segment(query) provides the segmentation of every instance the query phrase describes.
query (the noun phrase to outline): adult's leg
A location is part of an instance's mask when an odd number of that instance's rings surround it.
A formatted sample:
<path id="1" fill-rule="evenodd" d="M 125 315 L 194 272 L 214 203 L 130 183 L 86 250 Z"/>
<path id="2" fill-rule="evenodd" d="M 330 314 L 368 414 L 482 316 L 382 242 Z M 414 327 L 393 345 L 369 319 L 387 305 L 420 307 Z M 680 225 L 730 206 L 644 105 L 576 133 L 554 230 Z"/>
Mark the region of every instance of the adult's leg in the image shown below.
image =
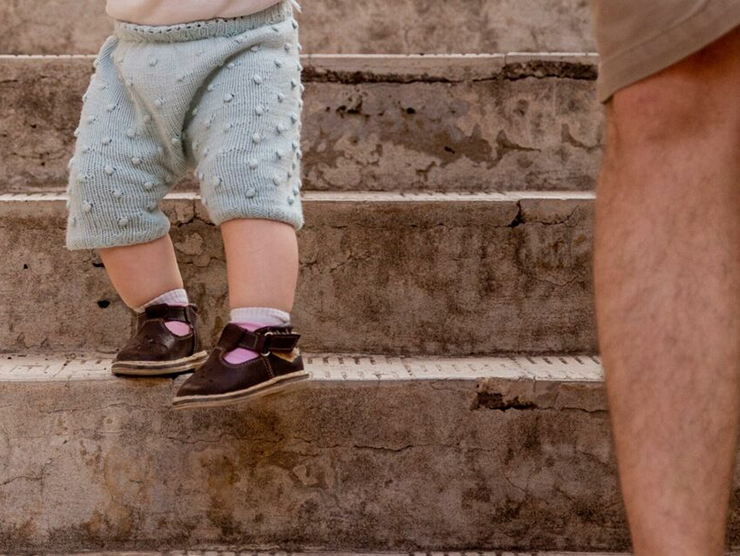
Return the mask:
<path id="1" fill-rule="evenodd" d="M 174 248 L 169 235 L 151 242 L 123 247 L 100 249 L 99 253 L 113 285 L 126 305 L 133 308 L 140 307 L 161 295 L 172 290 L 183 288 L 183 281 L 178 267 Z"/>
<path id="2" fill-rule="evenodd" d="M 221 225 L 226 255 L 231 308 L 260 307 L 271 308 L 290 313 L 293 305 L 298 273 L 298 249 L 295 229 L 291 226 L 282 222 L 260 219 L 236 219 L 225 222 Z"/>
<path id="3" fill-rule="evenodd" d="M 740 32 L 734 31 L 687 60 L 616 94 L 608 108 L 608 149 L 598 189 L 595 270 L 598 321 L 622 486 L 636 555 L 718 555 L 723 553 L 740 406 L 740 101 Z"/>

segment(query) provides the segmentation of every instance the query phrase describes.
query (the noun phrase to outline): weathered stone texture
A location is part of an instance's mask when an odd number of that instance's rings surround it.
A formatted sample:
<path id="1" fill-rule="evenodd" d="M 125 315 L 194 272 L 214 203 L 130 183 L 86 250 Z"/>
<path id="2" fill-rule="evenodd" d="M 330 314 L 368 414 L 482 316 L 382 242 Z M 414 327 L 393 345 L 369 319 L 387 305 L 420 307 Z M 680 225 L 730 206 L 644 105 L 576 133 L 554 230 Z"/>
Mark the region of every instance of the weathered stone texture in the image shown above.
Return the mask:
<path id="1" fill-rule="evenodd" d="M 11 54 L 80 54 L 97 52 L 105 39 L 112 31 L 112 24 L 105 14 L 105 2 L 96 0 L 4 0 L 0 4 L 0 53 Z"/>
<path id="2" fill-rule="evenodd" d="M 384 0 L 367 0 L 358 4 L 342 0 L 306 1 L 301 20 L 301 40 L 306 52 L 343 53 L 482 53 L 516 51 L 539 52 L 582 52 L 594 49 L 586 0 L 408 0 L 396 0 L 391 11 Z M 0 53 L 23 54 L 53 54 L 94 53 L 113 28 L 104 11 L 104 2 L 96 0 L 5 0 L 0 5 Z"/>
<path id="3" fill-rule="evenodd" d="M 432 190 L 593 190 L 601 157 L 602 113 L 594 95 L 595 59 L 587 57 L 399 57 L 343 58 L 318 56 L 305 59 L 304 78 L 307 84 L 303 139 L 305 188 L 309 190 L 357 191 Z M 60 190 L 67 184 L 67 160 L 71 155 L 81 102 L 92 68 L 90 58 L 5 58 L 0 58 L 0 147 L 0 191 Z M 179 188 L 193 190 L 192 180 Z"/>
<path id="4" fill-rule="evenodd" d="M 567 198 L 516 197 L 492 194 L 463 195 L 311 194 L 305 197 L 306 226 L 300 234 L 301 270 L 294 317 L 305 336 L 304 349 L 339 352 L 470 354 L 504 352 L 596 352 L 591 285 L 591 195 L 562 194 Z M 89 251 L 69 253 L 64 247 L 65 207 L 62 198 L 25 196 L 0 198 L 0 249 L 7 256 L 0 270 L 0 296 L 13 302 L 0 305 L 0 344 L 5 350 L 22 351 L 32 348 L 89 349 L 117 346 L 130 332 L 132 318 L 112 289 L 100 261 Z M 224 258 L 218 230 L 210 224 L 199 202 L 185 196 L 165 202 L 173 225 L 172 235 L 189 293 L 200 307 L 206 339 L 212 341 L 228 317 Z"/>
<path id="5" fill-rule="evenodd" d="M 329 553 L 318 552 L 302 553 L 294 553 L 281 551 L 257 552 L 242 550 L 238 548 L 223 550 L 223 545 L 213 549 L 197 550 L 177 550 L 161 552 L 86 552 L 78 554 L 66 554 L 62 556 L 238 556 L 295 556 L 410 556 L 408 553 L 392 553 L 384 552 L 375 554 L 364 552 L 358 554 L 349 552 Z M 627 554 L 582 552 L 578 553 L 548 552 L 527 553 L 517 552 L 484 552 L 467 550 L 463 553 L 453 553 L 454 556 L 512 556 L 630 556 Z M 411 556 L 444 556 L 448 553 L 435 552 L 422 552 Z M 732 553 L 727 556 L 738 556 L 737 553 Z M 55 556 L 51 554 L 46 556 Z"/>
<path id="6" fill-rule="evenodd" d="M 334 550 L 503 549 L 525 546 L 535 549 L 624 549 L 628 541 L 617 485 L 602 383 L 519 378 L 485 383 L 479 379 L 387 380 L 374 378 L 374 365 L 362 366 L 367 378 L 313 382 L 305 389 L 235 409 L 177 412 L 167 406 L 179 382 L 166 379 L 0 382 L 0 514 L 0 550 L 56 547 L 58 551 L 78 549 L 150 549 L 213 543 L 255 547 L 314 548 Z M 477 402 L 497 395 L 505 402 L 497 409 Z M 529 393 L 514 404 L 510 388 Z M 559 393 L 572 391 L 565 404 Z"/>
<path id="7" fill-rule="evenodd" d="M 407 553 L 392 553 L 384 552 L 375 554 L 364 551 L 360 553 L 345 552 L 331 553 L 320 552 L 298 553 L 281 551 L 257 552 L 242 550 L 237 547 L 224 550 L 223 545 L 211 549 L 199 550 L 176 550 L 160 552 L 87 552 L 76 554 L 66 554 L 57 556 L 274 556 L 403 556 L 444 556 L 448 553 L 436 552 L 422 552 L 411 555 Z M 629 556 L 629 554 L 581 552 L 577 553 L 571 552 L 540 552 L 535 553 L 527 552 L 501 552 L 497 551 L 485 552 L 467 550 L 463 553 L 452 553 L 452 556 L 591 556 Z M 738 553 L 731 553 L 727 556 L 738 556 Z M 56 556 L 51 553 L 45 556 Z"/>
<path id="8" fill-rule="evenodd" d="M 347 552 L 331 553 L 321 552 L 299 553 L 281 551 L 255 552 L 235 548 L 224 550 L 222 545 L 212 549 L 198 550 L 176 550 L 160 552 L 87 552 L 76 554 L 66 554 L 62 556 L 238 556 L 360 556 L 444 556 L 448 553 L 434 552 L 416 553 L 412 555 L 405 553 L 392 553 L 384 552 L 375 554 L 366 552 L 357 553 Z M 500 556 L 630 556 L 626 554 L 582 552 L 578 553 L 548 552 L 539 551 L 535 554 L 528 552 L 484 552 L 467 550 L 463 553 L 451 553 L 455 556 Z M 738 556 L 737 553 L 732 553 L 727 556 Z M 52 553 L 45 556 L 54 556 Z"/>

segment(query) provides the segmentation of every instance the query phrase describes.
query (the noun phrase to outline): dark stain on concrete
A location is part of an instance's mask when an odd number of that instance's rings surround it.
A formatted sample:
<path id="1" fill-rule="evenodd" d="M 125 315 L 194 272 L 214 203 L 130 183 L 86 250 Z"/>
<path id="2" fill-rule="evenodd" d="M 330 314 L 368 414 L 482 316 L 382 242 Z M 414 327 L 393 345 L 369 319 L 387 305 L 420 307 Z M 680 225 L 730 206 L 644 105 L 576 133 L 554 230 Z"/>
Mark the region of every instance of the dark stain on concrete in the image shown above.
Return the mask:
<path id="1" fill-rule="evenodd" d="M 535 60 L 526 62 L 508 63 L 504 66 L 502 74 L 506 80 L 515 80 L 529 78 L 536 78 L 540 79 L 553 77 L 567 79 L 595 81 L 598 76 L 598 67 L 594 64 L 585 64 L 562 61 Z"/>
<path id="2" fill-rule="evenodd" d="M 477 392 L 473 408 L 474 410 L 483 409 L 488 409 L 505 411 L 512 410 L 532 410 L 537 409 L 536 403 L 521 400 L 518 396 L 508 399 L 504 397 L 502 393 Z"/>

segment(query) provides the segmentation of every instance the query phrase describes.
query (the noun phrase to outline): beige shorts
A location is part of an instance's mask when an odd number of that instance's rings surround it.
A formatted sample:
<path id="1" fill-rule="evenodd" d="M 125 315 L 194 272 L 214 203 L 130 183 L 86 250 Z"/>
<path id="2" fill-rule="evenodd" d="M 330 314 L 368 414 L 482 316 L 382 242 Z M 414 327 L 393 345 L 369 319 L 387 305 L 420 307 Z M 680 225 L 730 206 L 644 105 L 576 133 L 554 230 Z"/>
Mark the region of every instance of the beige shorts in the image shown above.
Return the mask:
<path id="1" fill-rule="evenodd" d="M 596 39 L 601 59 L 598 91 L 599 99 L 604 103 L 618 90 L 654 74 L 691 55 L 740 25 L 740 0 L 592 0 Z"/>

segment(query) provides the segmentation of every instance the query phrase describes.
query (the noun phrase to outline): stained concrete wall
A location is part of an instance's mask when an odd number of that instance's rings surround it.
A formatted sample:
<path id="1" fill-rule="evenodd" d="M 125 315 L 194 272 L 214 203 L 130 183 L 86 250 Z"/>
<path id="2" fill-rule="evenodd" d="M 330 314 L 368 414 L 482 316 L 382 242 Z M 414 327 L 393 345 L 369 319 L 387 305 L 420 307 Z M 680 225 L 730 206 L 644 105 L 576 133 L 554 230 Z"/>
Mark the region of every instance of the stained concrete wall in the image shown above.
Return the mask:
<path id="1" fill-rule="evenodd" d="M 485 195 L 334 195 L 315 193 L 305 197 L 306 226 L 300 234 L 301 270 L 294 317 L 305 336 L 304 349 L 333 352 L 462 354 L 508 352 L 596 352 L 592 304 L 591 255 L 592 201 L 588 195 L 563 199 Z M 65 201 L 30 196 L 0 198 L 0 250 L 6 257 L 0 268 L 0 297 L 13 301 L 0 305 L 0 344 L 5 350 L 98 348 L 119 346 L 131 332 L 132 317 L 112 290 L 100 261 L 91 251 L 69 253 L 64 247 Z M 209 221 L 201 205 L 186 198 L 165 203 L 173 226 L 172 235 L 187 287 L 201 308 L 205 337 L 211 342 L 228 318 L 224 258 L 218 231 Z"/>
<path id="2" fill-rule="evenodd" d="M 305 60 L 306 98 L 303 139 L 305 188 L 311 190 L 435 190 L 593 190 L 602 152 L 603 113 L 595 98 L 596 59 L 591 56 L 538 56 L 460 57 L 310 57 Z M 0 58 L 0 127 L 5 135 L 0 145 L 0 191 L 60 190 L 66 185 L 67 165 L 74 143 L 73 132 L 78 123 L 82 97 L 92 72 L 91 58 L 7 58 Z M 191 180 L 182 189 L 195 189 Z"/>
<path id="3" fill-rule="evenodd" d="M 504 549 L 625 549 L 629 540 L 619 496 L 602 384 L 541 380 L 522 376 L 489 380 L 442 378 L 434 380 L 377 380 L 385 369 L 382 361 L 360 364 L 366 379 L 323 381 L 301 391 L 259 401 L 243 409 L 178 412 L 167 408 L 179 380 L 91 380 L 48 382 L 0 382 L 0 514 L 0 550 L 53 548 L 57 550 L 180 547 L 202 543 L 262 547 L 338 549 L 342 551 Z"/>
<path id="4" fill-rule="evenodd" d="M 345 53 L 483 53 L 515 51 L 540 52 L 581 52 L 593 50 L 588 9 L 586 0 L 408 0 L 394 0 L 392 11 L 385 0 L 368 0 L 358 3 L 345 0 L 306 0 L 301 17 L 301 39 L 306 52 Z M 94 53 L 111 30 L 111 22 L 105 17 L 103 0 L 4 0 L 0 5 L 0 53 L 27 54 L 61 54 Z"/>

